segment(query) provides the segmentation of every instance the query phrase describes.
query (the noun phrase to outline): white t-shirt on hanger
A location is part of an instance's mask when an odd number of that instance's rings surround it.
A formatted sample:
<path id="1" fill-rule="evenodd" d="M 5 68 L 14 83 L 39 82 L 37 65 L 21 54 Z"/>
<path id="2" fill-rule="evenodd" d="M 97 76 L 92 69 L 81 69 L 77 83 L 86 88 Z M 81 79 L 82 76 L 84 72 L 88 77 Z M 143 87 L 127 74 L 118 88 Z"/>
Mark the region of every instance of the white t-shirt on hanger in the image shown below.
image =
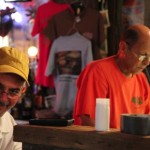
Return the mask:
<path id="1" fill-rule="evenodd" d="M 76 94 L 77 89 L 76 86 L 76 80 L 80 73 L 84 68 L 87 64 L 93 60 L 92 51 L 91 41 L 87 39 L 83 36 L 77 32 L 73 34 L 68 36 L 61 36 L 56 39 L 53 43 L 50 52 L 46 69 L 45 75 L 48 76 L 52 74 L 54 74 L 54 78 L 56 91 L 56 102 L 54 106 L 54 110 L 62 116 L 64 116 L 69 113 L 73 111 Z M 56 72 L 55 73 L 52 71 L 56 70 Z"/>

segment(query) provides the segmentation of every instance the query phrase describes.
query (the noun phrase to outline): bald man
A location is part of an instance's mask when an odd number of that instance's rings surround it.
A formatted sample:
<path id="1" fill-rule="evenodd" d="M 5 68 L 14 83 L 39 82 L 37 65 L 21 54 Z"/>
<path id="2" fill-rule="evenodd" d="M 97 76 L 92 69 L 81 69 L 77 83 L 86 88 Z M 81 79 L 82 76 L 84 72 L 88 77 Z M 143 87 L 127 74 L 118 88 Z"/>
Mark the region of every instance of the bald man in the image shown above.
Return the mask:
<path id="1" fill-rule="evenodd" d="M 125 113 L 134 114 L 146 114 L 150 112 L 150 93 L 149 84 L 147 79 L 144 73 L 142 72 L 150 62 L 150 29 L 144 25 L 136 24 L 137 25 L 130 26 L 124 33 L 119 43 L 119 47 L 118 54 L 110 57 L 95 61 L 89 64 L 83 71 L 80 75 L 77 81 L 78 92 L 76 97 L 76 101 L 74 111 L 74 117 L 76 125 L 85 125 L 94 126 L 95 120 L 95 110 L 96 98 L 110 98 L 110 128 L 120 128 L 120 115 Z"/>

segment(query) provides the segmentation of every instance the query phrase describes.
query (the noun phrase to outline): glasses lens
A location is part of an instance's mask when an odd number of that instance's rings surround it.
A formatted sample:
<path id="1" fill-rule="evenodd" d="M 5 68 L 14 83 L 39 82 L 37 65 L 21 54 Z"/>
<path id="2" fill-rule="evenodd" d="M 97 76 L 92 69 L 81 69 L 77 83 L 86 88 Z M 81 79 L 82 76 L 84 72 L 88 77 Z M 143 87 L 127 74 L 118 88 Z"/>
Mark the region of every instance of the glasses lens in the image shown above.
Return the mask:
<path id="1" fill-rule="evenodd" d="M 143 61 L 146 60 L 150 61 L 150 57 L 146 55 L 143 55 L 139 56 L 139 61 Z"/>
<path id="2" fill-rule="evenodd" d="M 22 89 L 9 89 L 7 93 L 4 89 L 4 87 L 3 89 L 0 85 L 0 95 L 3 95 L 1 94 L 6 93 L 9 99 L 10 98 L 16 98 L 20 96 L 20 90 Z"/>
<path id="3" fill-rule="evenodd" d="M 142 55 L 140 56 L 139 57 L 139 61 L 144 61 L 146 58 L 146 56 Z"/>

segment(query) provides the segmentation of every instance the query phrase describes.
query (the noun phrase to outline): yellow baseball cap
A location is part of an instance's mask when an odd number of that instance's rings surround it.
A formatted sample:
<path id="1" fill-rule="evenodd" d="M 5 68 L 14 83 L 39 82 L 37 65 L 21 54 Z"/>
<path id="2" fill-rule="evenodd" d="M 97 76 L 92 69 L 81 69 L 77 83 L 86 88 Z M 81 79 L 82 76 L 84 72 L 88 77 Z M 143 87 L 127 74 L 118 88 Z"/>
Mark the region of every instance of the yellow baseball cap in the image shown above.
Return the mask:
<path id="1" fill-rule="evenodd" d="M 29 84 L 28 82 L 29 68 L 29 60 L 25 53 L 24 53 L 21 51 L 14 48 L 7 46 L 3 46 L 5 47 L 0 47 L 0 73 L 14 73 L 20 76 Z"/>

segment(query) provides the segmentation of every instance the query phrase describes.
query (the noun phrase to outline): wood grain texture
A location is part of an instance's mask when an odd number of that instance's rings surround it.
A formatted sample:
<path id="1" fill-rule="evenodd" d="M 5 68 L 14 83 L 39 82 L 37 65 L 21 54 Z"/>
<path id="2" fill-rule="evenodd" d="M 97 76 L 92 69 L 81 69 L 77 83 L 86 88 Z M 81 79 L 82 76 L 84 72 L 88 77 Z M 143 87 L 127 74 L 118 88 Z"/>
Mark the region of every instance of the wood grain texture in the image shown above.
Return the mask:
<path id="1" fill-rule="evenodd" d="M 140 136 L 122 133 L 120 131 L 111 129 L 110 131 L 106 132 L 98 132 L 92 127 L 82 126 L 78 126 L 56 127 L 43 126 L 23 125 L 16 125 L 14 129 L 14 141 L 18 141 L 29 144 L 34 145 L 42 145 L 46 147 L 48 146 L 50 147 L 54 147 L 70 149 L 82 150 L 86 149 L 87 150 L 139 150 L 143 149 L 146 150 L 150 149 L 150 136 Z"/>

